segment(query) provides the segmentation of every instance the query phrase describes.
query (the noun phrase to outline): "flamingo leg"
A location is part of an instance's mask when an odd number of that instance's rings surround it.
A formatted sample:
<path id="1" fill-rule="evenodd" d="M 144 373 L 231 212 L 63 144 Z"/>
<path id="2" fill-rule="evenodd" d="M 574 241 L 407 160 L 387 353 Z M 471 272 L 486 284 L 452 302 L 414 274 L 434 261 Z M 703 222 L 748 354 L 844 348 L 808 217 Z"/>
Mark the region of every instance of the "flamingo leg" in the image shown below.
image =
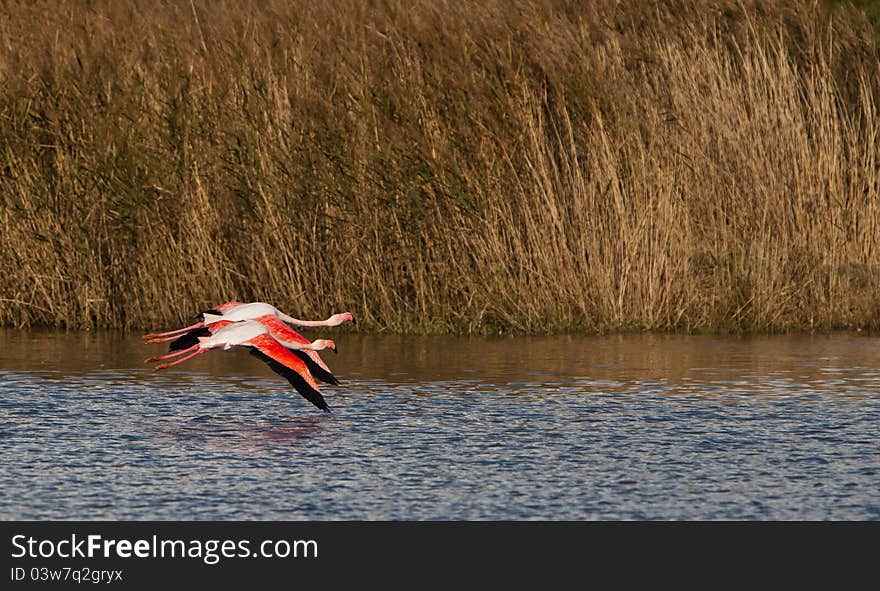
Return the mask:
<path id="1" fill-rule="evenodd" d="M 168 354 L 159 356 L 154 356 L 149 358 L 145 360 L 145 363 L 151 363 L 153 362 L 180 356 L 195 350 L 199 348 L 200 345 L 198 343 L 190 347 L 182 350 L 174 351 Z"/>
<path id="2" fill-rule="evenodd" d="M 205 324 L 202 322 L 198 322 L 187 327 L 170 331 L 159 333 L 152 333 L 144 335 L 143 337 L 145 340 L 154 339 L 165 337 L 176 336 L 184 333 L 194 329 L 202 328 Z"/>
<path id="3" fill-rule="evenodd" d="M 178 338 L 183 335 L 178 334 L 174 334 L 174 335 L 162 337 L 152 337 L 150 338 L 144 337 L 145 343 L 152 344 L 156 344 L 170 341 L 174 340 Z"/>
<path id="4" fill-rule="evenodd" d="M 154 370 L 161 370 L 176 365 L 203 353 L 207 352 L 210 349 L 199 349 L 179 359 L 171 362 L 161 364 L 156 366 Z"/>

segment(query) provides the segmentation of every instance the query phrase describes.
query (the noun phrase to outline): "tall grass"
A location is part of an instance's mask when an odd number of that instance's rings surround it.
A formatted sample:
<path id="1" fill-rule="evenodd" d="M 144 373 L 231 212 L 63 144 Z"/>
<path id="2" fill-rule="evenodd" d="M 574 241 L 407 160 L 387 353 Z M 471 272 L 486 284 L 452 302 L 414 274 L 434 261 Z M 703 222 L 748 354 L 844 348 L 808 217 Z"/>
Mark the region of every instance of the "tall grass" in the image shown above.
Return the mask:
<path id="1" fill-rule="evenodd" d="M 856 10 L 829 10 L 821 3 L 788 1 L 566 2 L 557 0 L 497 1 L 173 2 L 143 1 L 128 3 L 3 2 L 0 22 L 0 324 L 148 328 L 177 323 L 188 313 L 229 299 L 269 301 L 304 318 L 350 309 L 367 329 L 439 332 L 669 330 L 771 330 L 880 326 L 880 119 L 880 65 L 872 31 Z"/>

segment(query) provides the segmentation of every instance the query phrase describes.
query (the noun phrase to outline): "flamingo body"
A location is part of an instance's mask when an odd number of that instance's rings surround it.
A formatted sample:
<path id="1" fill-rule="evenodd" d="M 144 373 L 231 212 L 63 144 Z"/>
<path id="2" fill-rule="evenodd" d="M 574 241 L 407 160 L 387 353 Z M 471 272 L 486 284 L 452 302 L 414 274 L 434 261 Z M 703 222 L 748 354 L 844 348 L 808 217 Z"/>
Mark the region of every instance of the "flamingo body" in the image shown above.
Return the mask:
<path id="1" fill-rule="evenodd" d="M 220 319 L 232 321 L 241 321 L 255 319 L 259 317 L 269 315 L 277 317 L 285 315 L 272 305 L 260 302 L 254 302 L 229 307 L 224 310 L 219 310 L 220 314 L 211 314 L 210 311 L 203 313 L 205 317 L 204 321 L 206 325 L 219 320 Z"/>
<path id="2" fill-rule="evenodd" d="M 205 326 L 220 319 L 234 321 L 252 320 L 264 316 L 273 316 L 286 323 L 303 327 L 326 327 L 337 326 L 346 322 L 354 322 L 354 317 L 349 311 L 332 315 L 327 320 L 317 321 L 299 320 L 286 314 L 269 304 L 261 302 L 255 302 L 235 305 L 234 301 L 215 308 L 221 314 L 212 314 L 212 309 L 203 313 Z"/>

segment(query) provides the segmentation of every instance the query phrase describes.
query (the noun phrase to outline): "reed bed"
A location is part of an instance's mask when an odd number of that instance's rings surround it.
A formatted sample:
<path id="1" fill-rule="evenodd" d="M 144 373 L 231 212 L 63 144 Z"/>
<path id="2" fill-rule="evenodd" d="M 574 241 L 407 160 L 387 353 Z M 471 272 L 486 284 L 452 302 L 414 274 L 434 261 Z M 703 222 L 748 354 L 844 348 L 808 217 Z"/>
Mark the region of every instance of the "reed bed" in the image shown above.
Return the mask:
<path id="1" fill-rule="evenodd" d="M 226 300 L 269 301 L 301 318 L 350 309 L 366 330 L 470 333 L 650 330 L 775 331 L 798 329 L 877 328 L 880 323 L 880 67 L 873 29 L 858 10 L 801 1 L 564 2 L 555 0 L 259 2 L 2 2 L 0 24 L 0 324 L 10 326 L 153 328 L 180 323 L 187 314 Z"/>

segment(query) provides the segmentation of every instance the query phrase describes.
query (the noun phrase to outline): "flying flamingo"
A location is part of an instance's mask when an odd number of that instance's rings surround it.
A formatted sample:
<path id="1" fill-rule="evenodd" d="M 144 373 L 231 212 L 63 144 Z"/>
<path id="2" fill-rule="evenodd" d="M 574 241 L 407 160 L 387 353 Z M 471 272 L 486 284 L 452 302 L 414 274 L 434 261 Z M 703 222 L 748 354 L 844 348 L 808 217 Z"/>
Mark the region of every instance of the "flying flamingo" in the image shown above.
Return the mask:
<path id="1" fill-rule="evenodd" d="M 148 343 L 156 343 L 174 340 L 171 346 L 171 351 L 189 347 L 196 342 L 192 339 L 202 336 L 206 336 L 211 332 L 202 330 L 211 324 L 222 320 L 232 322 L 255 319 L 264 316 L 271 315 L 286 323 L 302 327 L 331 327 L 340 325 L 346 322 L 355 322 L 353 315 L 349 312 L 334 314 L 326 320 L 318 321 L 300 320 L 285 314 L 269 304 L 258 302 L 249 303 L 227 302 L 197 315 L 202 316 L 202 320 L 186 327 L 161 333 L 154 333 L 148 334 L 143 337 Z"/>
<path id="2" fill-rule="evenodd" d="M 197 343 L 188 348 L 171 352 L 165 355 L 150 357 L 144 361 L 148 363 L 178 357 L 178 359 L 156 365 L 155 370 L 166 369 L 214 349 L 228 350 L 237 346 L 249 348 L 252 355 L 267 363 L 271 369 L 288 380 L 293 387 L 307 400 L 323 411 L 330 412 L 329 407 L 324 399 L 314 378 L 303 360 L 287 347 L 305 351 L 317 351 L 325 349 L 336 351 L 336 345 L 332 340 L 318 339 L 312 342 L 300 343 L 289 342 L 284 345 L 273 337 L 265 324 L 252 320 L 233 322 L 208 336 L 200 336 Z"/>
<path id="3" fill-rule="evenodd" d="M 263 324 L 268 329 L 270 334 L 283 345 L 292 350 L 294 354 L 300 357 L 314 377 L 324 382 L 334 385 L 340 385 L 338 380 L 316 351 L 302 346 L 307 345 L 311 342 L 273 315 L 265 315 L 252 320 Z M 215 333 L 234 323 L 224 319 L 215 320 L 211 315 L 206 313 L 206 326 L 202 328 L 193 330 L 171 342 L 170 351 L 178 351 L 190 348 L 199 342 L 199 337 L 204 337 Z M 147 342 L 164 342 L 158 339 Z"/>

